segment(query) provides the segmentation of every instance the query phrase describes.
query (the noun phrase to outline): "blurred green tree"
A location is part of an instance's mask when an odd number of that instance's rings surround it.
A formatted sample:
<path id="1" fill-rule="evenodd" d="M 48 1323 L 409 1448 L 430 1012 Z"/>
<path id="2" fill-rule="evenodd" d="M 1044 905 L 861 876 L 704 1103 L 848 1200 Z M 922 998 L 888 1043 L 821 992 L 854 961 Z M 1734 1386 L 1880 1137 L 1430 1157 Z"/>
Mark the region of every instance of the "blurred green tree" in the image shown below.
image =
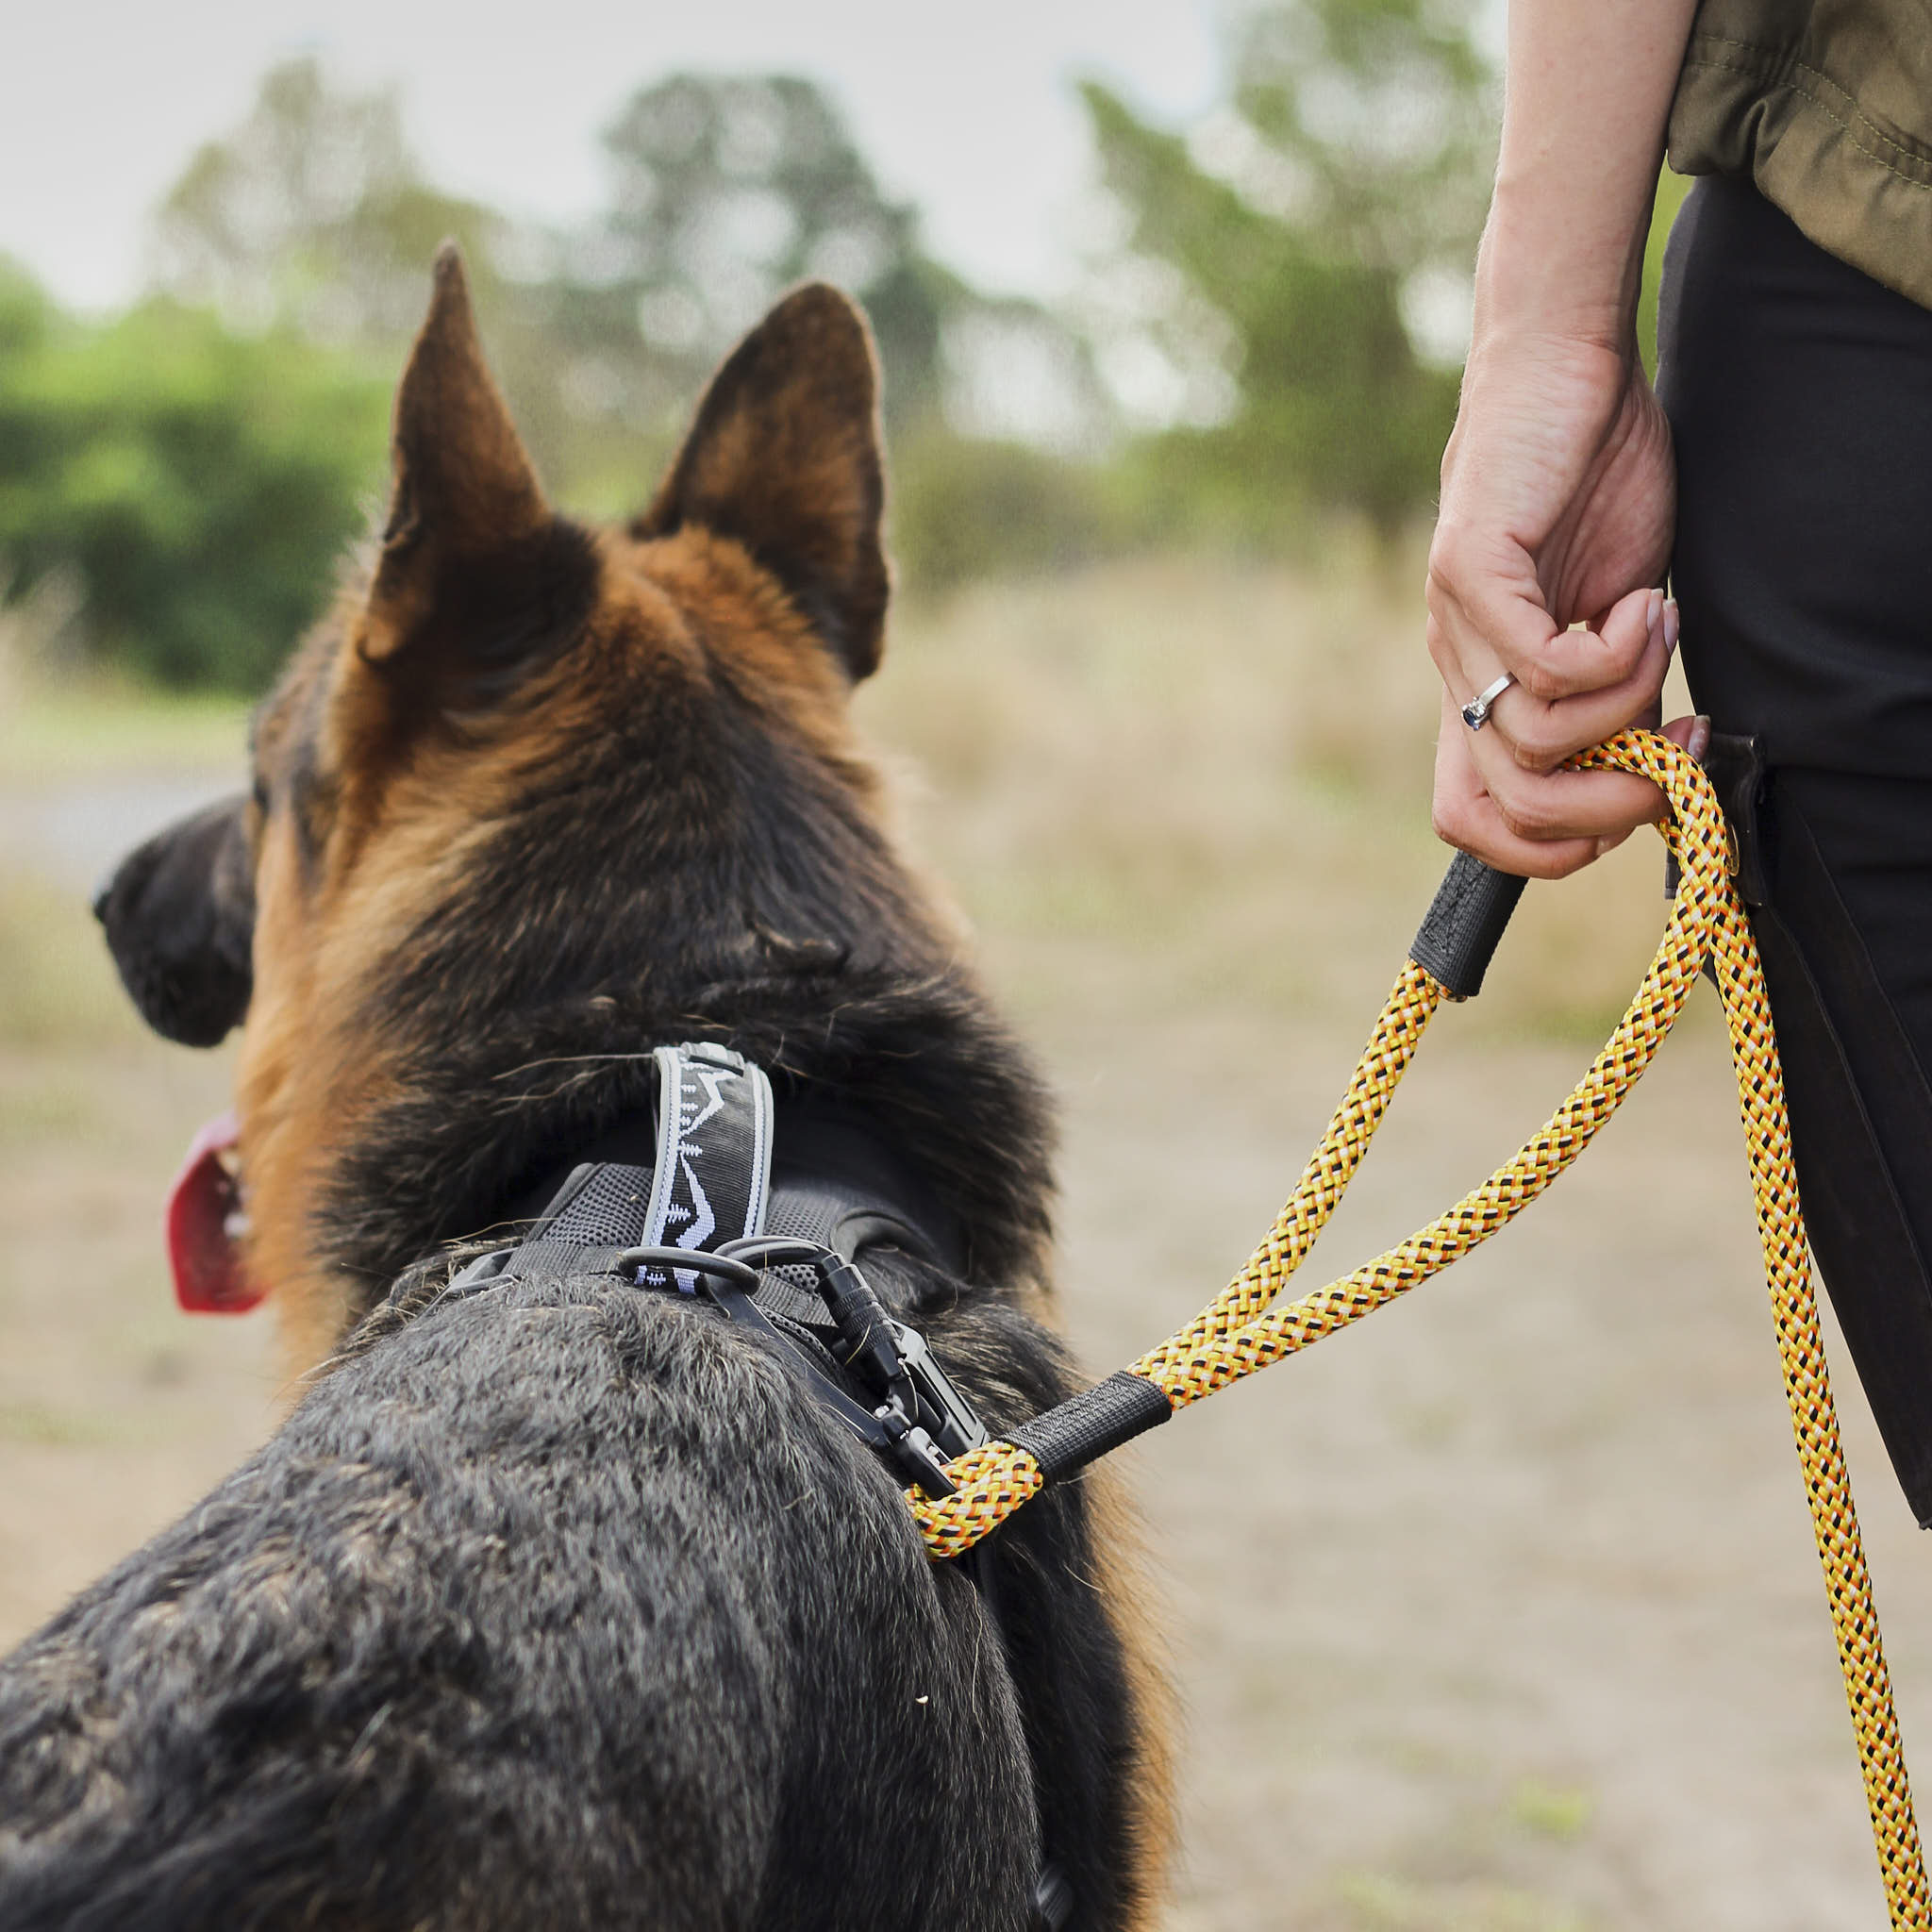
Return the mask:
<path id="1" fill-rule="evenodd" d="M 261 689 L 326 594 L 336 560 L 380 483 L 387 412 L 387 387 L 336 355 L 283 332 L 249 340 L 228 334 L 213 317 L 158 298 L 102 329 L 66 320 L 21 274 L 0 274 L 0 554 L 26 587 L 56 569 L 76 573 L 85 590 L 85 626 L 98 650 L 165 684 Z"/>
<path id="2" fill-rule="evenodd" d="M 943 325 L 971 292 L 924 254 L 912 208 L 886 197 L 826 92 L 811 81 L 792 75 L 711 75 L 686 73 L 646 86 L 632 96 L 602 136 L 612 185 L 609 205 L 587 240 L 596 283 L 614 299 L 685 407 L 695 383 L 786 288 L 806 277 L 832 281 L 863 300 L 874 322 L 894 415 L 916 414 L 934 398 Z"/>
<path id="3" fill-rule="evenodd" d="M 595 514 L 625 514 L 643 499 L 714 360 L 788 284 L 809 275 L 839 281 L 866 302 L 881 348 L 900 547 L 912 580 L 942 586 L 989 566 L 1050 567 L 1111 545 L 1112 498 L 1066 451 L 1105 441 L 1108 407 L 1086 346 L 1067 325 L 1026 299 L 988 297 L 924 253 L 913 210 L 885 195 L 827 95 L 798 77 L 677 75 L 640 90 L 608 129 L 609 202 L 577 231 L 536 231 L 437 189 L 409 152 L 395 93 L 345 90 L 310 58 L 272 69 L 241 125 L 199 149 L 156 216 L 154 299 L 105 329 L 62 317 L 23 275 L 0 274 L 0 575 L 28 590 L 58 570 L 84 587 L 83 634 L 96 650 L 167 682 L 258 689 L 325 597 L 334 560 L 381 489 L 386 384 L 424 310 L 432 254 L 447 234 L 463 241 L 492 357 L 539 465 L 558 500 Z"/>
<path id="4" fill-rule="evenodd" d="M 1121 236 L 1097 275 L 1092 307 L 1105 368 L 1129 398 L 1172 425 L 1143 455 L 1150 483 L 1171 498 L 1175 519 L 1278 530 L 1299 508 L 1350 508 L 1391 534 L 1433 499 L 1441 452 L 1454 417 L 1469 272 L 1486 204 L 1495 121 L 1494 76 L 1474 36 L 1475 0 L 1307 0 L 1248 15 L 1231 42 L 1228 100 L 1186 134 L 1155 127 L 1097 82 L 1083 89 L 1108 188 L 1121 214 Z"/>
<path id="5" fill-rule="evenodd" d="M 243 330 L 287 325 L 314 340 L 398 354 L 420 319 L 432 251 L 445 234 L 463 241 L 494 358 L 544 477 L 564 501 L 602 514 L 634 508 L 714 363 L 788 286 L 810 275 L 836 281 L 865 303 L 880 346 L 890 431 L 895 436 L 942 416 L 973 435 L 1037 434 L 1067 445 L 1105 433 L 1106 398 L 1078 335 L 1034 302 L 987 298 L 924 251 L 913 208 L 886 195 L 827 92 L 800 76 L 678 74 L 638 89 L 603 135 L 609 188 L 604 205 L 575 230 L 522 226 L 430 185 L 408 149 L 394 92 L 358 93 L 306 58 L 269 72 L 243 124 L 202 147 L 166 198 L 155 225 L 158 285 L 187 304 L 208 305 Z"/>
<path id="6" fill-rule="evenodd" d="M 493 211 L 432 187 L 408 145 L 394 91 L 358 94 L 333 84 L 314 56 L 277 65 L 262 78 L 251 113 L 232 133 L 201 145 L 158 208 L 154 226 L 157 286 L 189 306 L 209 307 L 242 333 L 289 326 L 318 341 L 390 346 L 408 341 L 424 313 L 429 264 L 441 241 L 453 236 L 464 244 L 475 272 L 489 277 L 508 225 Z"/>
<path id="7" fill-rule="evenodd" d="M 568 252 L 577 307 L 628 359 L 604 375 L 612 392 L 629 385 L 642 418 L 677 424 L 713 364 L 788 287 L 804 278 L 828 279 L 864 304 L 879 348 L 888 434 L 1025 435 L 1068 445 L 1104 434 L 1107 401 L 1078 334 L 1034 301 L 987 295 L 924 251 L 915 209 L 885 193 L 832 98 L 817 83 L 796 75 L 682 74 L 639 89 L 603 134 L 611 184 L 608 207 Z"/>
<path id="8" fill-rule="evenodd" d="M 571 324 L 573 290 L 554 286 L 555 239 L 516 225 L 491 208 L 444 192 L 429 181 L 407 141 L 399 97 L 392 89 L 363 92 L 345 86 L 311 56 L 271 68 L 241 125 L 199 148 L 157 211 L 153 238 L 156 287 L 187 306 L 210 308 L 240 334 L 281 329 L 396 367 L 425 311 L 433 255 L 446 238 L 460 242 L 500 374 L 515 397 L 524 432 L 547 480 L 566 493 L 603 459 L 600 388 L 586 373 Z"/>

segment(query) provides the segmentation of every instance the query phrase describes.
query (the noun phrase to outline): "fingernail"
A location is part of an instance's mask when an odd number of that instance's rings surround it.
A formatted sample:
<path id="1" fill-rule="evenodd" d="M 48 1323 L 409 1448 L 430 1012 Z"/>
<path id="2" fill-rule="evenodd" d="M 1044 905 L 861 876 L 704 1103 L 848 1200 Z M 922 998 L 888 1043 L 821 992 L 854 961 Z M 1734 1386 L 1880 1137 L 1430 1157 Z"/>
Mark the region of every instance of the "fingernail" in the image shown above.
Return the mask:
<path id="1" fill-rule="evenodd" d="M 1694 760 L 1702 763 L 1708 749 L 1711 737 L 1711 721 L 1707 715 L 1698 714 L 1694 719 L 1686 748 Z"/>
<path id="2" fill-rule="evenodd" d="M 1678 605 L 1674 597 L 1666 601 L 1663 608 L 1663 629 L 1667 652 L 1674 652 L 1677 646 L 1680 625 L 1680 616 Z"/>
<path id="3" fill-rule="evenodd" d="M 1646 632 L 1653 632 L 1657 629 L 1664 609 L 1665 600 L 1661 590 L 1652 590 L 1646 607 Z"/>

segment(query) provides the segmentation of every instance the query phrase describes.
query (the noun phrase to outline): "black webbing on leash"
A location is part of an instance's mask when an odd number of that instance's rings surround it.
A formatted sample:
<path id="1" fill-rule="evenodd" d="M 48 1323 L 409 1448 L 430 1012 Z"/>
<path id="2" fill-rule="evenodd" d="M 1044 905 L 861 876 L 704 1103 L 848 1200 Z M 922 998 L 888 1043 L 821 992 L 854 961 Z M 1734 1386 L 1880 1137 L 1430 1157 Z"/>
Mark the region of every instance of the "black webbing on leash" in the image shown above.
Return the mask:
<path id="1" fill-rule="evenodd" d="M 1524 878 L 1498 871 L 1468 853 L 1458 853 L 1452 862 L 1409 950 L 1409 958 L 1438 981 L 1454 1000 L 1469 999 L 1479 993 L 1487 969 L 1526 884 Z"/>
<path id="2" fill-rule="evenodd" d="M 1166 1394 L 1153 1383 L 1124 1370 L 1005 1434 L 1006 1440 L 1027 1451 L 1038 1463 L 1047 1482 L 1058 1480 L 1170 1419 L 1173 1411 Z"/>

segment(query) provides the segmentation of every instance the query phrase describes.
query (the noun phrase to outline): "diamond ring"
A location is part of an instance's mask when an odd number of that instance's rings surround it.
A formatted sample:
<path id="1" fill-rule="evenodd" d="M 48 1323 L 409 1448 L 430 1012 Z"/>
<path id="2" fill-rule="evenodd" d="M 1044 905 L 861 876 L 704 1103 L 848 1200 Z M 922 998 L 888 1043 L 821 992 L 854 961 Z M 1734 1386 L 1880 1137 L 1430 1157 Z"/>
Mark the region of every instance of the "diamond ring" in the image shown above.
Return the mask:
<path id="1" fill-rule="evenodd" d="M 1489 721 L 1493 705 L 1502 693 L 1515 681 L 1512 674 L 1506 672 L 1460 708 L 1460 714 L 1465 724 L 1473 731 L 1480 730 Z"/>

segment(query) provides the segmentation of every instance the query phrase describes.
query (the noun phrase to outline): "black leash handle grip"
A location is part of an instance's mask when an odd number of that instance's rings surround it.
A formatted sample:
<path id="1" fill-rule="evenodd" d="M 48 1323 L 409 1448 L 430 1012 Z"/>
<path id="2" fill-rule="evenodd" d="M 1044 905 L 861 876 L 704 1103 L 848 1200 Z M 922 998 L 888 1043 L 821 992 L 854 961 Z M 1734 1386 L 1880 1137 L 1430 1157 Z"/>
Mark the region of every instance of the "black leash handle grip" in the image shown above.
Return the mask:
<path id="1" fill-rule="evenodd" d="M 1471 999 L 1480 991 L 1484 976 L 1526 883 L 1523 877 L 1498 871 L 1468 853 L 1457 853 L 1410 948 L 1409 958 L 1440 983 L 1453 999 Z"/>
<path id="2" fill-rule="evenodd" d="M 1154 1426 L 1166 1422 L 1173 1411 L 1167 1395 L 1156 1385 L 1126 1371 L 1116 1372 L 1098 1384 L 1006 1433 L 1006 1440 L 1032 1454 L 1046 1482 L 1058 1481 Z"/>

